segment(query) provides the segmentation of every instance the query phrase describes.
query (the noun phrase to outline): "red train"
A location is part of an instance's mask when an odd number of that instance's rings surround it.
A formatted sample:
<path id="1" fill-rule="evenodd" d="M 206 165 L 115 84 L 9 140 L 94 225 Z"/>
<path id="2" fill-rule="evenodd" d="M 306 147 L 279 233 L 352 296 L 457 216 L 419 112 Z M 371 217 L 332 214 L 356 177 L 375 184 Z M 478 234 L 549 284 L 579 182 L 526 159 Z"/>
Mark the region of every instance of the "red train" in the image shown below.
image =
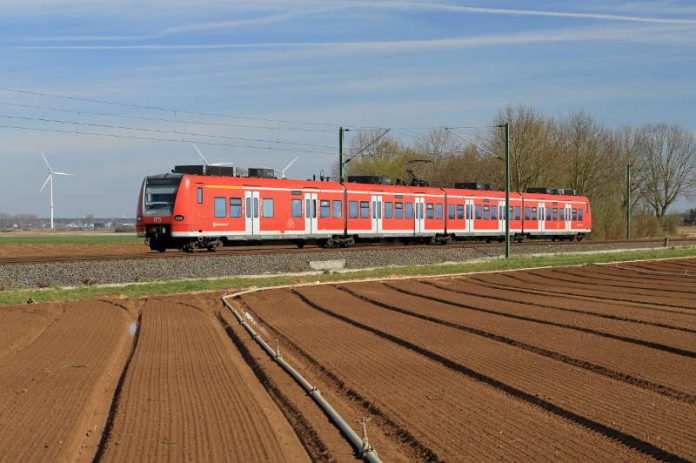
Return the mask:
<path id="1" fill-rule="evenodd" d="M 219 246 L 255 242 L 293 242 L 301 247 L 308 242 L 315 242 L 327 247 L 352 245 L 355 241 L 386 240 L 441 242 L 466 239 L 503 240 L 505 227 L 505 192 L 475 189 L 475 184 L 466 189 L 324 181 L 245 177 L 233 175 L 210 175 L 211 166 L 193 166 L 200 168 L 202 174 L 185 173 L 178 167 L 171 173 L 147 177 L 143 182 L 137 209 L 137 231 L 153 250 L 206 248 L 212 251 Z M 571 190 L 544 190 L 552 193 L 511 193 L 510 210 L 510 235 L 519 241 L 528 238 L 575 239 L 580 240 L 591 232 L 591 208 L 587 198 L 574 195 Z"/>

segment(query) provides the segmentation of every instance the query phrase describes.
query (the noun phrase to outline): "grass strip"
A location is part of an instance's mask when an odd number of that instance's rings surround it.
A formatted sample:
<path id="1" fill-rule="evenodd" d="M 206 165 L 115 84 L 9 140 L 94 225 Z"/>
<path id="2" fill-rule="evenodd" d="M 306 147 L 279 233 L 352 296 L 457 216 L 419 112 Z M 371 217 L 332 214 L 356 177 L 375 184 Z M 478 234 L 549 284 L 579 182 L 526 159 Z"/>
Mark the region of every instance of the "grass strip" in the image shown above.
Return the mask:
<path id="1" fill-rule="evenodd" d="M 82 300 L 106 296 L 138 297 L 196 292 L 225 290 L 234 291 L 255 287 L 263 287 L 316 282 L 342 281 L 360 279 L 377 279 L 402 276 L 427 276 L 527 268 L 568 266 L 626 261 L 687 257 L 696 257 L 696 247 L 629 251 L 605 253 L 590 253 L 518 256 L 512 257 L 508 260 L 495 258 L 482 261 L 425 265 L 383 267 L 374 269 L 332 273 L 254 277 L 233 277 L 217 279 L 186 280 L 118 285 L 86 286 L 71 288 L 17 289 L 0 292 L 0 304 L 17 304 L 26 303 L 29 299 L 38 302 Z"/>
<path id="2" fill-rule="evenodd" d="M 144 240 L 132 234 L 118 234 L 114 233 L 113 235 L 59 235 L 27 236 L 8 236 L 4 234 L 0 234 L 0 246 L 7 245 L 27 245 L 84 244 L 88 245 L 93 244 L 125 244 L 142 242 Z"/>

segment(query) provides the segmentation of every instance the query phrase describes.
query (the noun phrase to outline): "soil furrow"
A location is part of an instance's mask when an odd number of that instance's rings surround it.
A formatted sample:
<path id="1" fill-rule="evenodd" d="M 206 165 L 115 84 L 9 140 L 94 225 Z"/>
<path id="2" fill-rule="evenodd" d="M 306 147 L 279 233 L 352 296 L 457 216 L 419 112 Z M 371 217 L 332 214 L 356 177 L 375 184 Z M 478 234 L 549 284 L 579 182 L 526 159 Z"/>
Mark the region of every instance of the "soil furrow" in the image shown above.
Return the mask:
<path id="1" fill-rule="evenodd" d="M 653 311 L 657 313 L 667 313 L 692 318 L 696 318 L 696 313 L 690 312 L 685 308 L 679 308 L 683 310 L 674 310 L 662 308 L 653 303 L 646 303 L 639 301 L 632 301 L 610 297 L 575 293 L 567 290 L 561 291 L 555 291 L 547 288 L 549 286 L 538 283 L 520 281 L 515 279 L 509 274 L 502 273 L 495 276 L 508 280 L 504 283 L 495 280 L 495 284 L 505 288 L 507 290 L 528 294 L 546 296 L 550 295 L 563 297 L 569 299 L 582 301 L 609 302 L 615 305 L 632 308 L 640 308 Z M 491 276 L 487 275 L 485 279 L 480 277 L 469 276 L 465 277 L 469 280 L 484 284 L 490 284 Z"/>
<path id="2" fill-rule="evenodd" d="M 562 363 L 589 371 L 593 373 L 643 389 L 651 391 L 670 398 L 690 404 L 696 404 L 696 395 L 687 393 L 670 387 L 628 374 L 611 369 L 604 366 L 557 352 L 535 345 L 526 343 L 515 339 L 447 320 L 422 314 L 418 312 L 382 302 L 355 291 L 346 286 L 339 286 L 338 289 L 364 301 L 379 307 L 452 328 L 511 346 L 558 361 Z"/>
<path id="3" fill-rule="evenodd" d="M 117 411 L 123 385 L 134 353 L 137 347 L 141 323 L 141 314 L 137 313 L 137 324 L 134 331 L 130 350 L 124 364 L 115 389 L 107 417 L 107 420 L 98 445 L 97 449 L 92 462 L 97 462 L 101 461 L 105 449 L 112 430 L 115 416 Z"/>
<path id="4" fill-rule="evenodd" d="M 257 361 L 251 354 L 244 344 L 234 332 L 232 328 L 221 314 L 217 311 L 216 317 L 230 339 L 254 373 L 258 380 L 269 393 L 295 431 L 297 435 L 308 454 L 314 462 L 332 462 L 336 461 L 332 456 L 327 447 L 322 441 L 317 432 L 307 420 L 302 413 L 270 379 L 263 370 Z"/>
<path id="5" fill-rule="evenodd" d="M 239 298 L 235 299 L 247 310 L 253 311 L 256 323 L 273 332 L 274 336 L 281 341 L 283 345 L 288 347 L 314 368 L 335 388 L 351 402 L 358 404 L 363 410 L 363 414 L 377 421 L 380 428 L 387 429 L 393 437 L 400 445 L 408 447 L 413 454 L 419 461 L 430 462 L 438 462 L 442 461 L 434 451 L 416 438 L 412 433 L 397 423 L 383 410 L 372 401 L 362 396 L 358 391 L 351 387 L 304 349 L 290 337 L 278 330 L 247 303 L 245 299 Z"/>
<path id="6" fill-rule="evenodd" d="M 507 344 L 472 336 L 454 324 L 445 324 L 422 317 L 391 310 L 375 310 L 374 305 L 356 299 L 349 293 L 337 293 L 333 287 L 300 289 L 304 294 L 317 304 L 330 307 L 333 311 L 417 344 L 481 373 L 490 376 L 582 415 L 645 440 L 686 458 L 696 458 L 696 449 L 691 444 L 696 436 L 690 425 L 696 417 L 696 407 L 688 406 L 644 390 L 639 390 L 617 381 L 555 362 L 553 358 L 547 358 L 520 351 Z M 661 419 L 665 415 L 672 417 L 669 423 Z M 423 308 L 424 313 L 433 312 Z M 359 290 L 362 285 L 353 285 Z M 581 389 L 575 386 L 582 383 Z"/>
<path id="7" fill-rule="evenodd" d="M 118 374 L 126 357 L 129 338 L 127 326 L 130 318 L 125 312 L 103 303 L 82 302 L 67 304 L 64 315 L 57 319 L 26 347 L 2 359 L 0 367 L 0 458 L 10 461 L 50 461 L 63 460 L 88 461 L 92 459 L 108 414 L 109 403 L 118 380 Z"/>
<path id="8" fill-rule="evenodd" d="M 424 303 L 424 299 L 395 291 L 380 283 L 367 294 L 381 301 L 419 312 L 426 308 L 433 308 L 432 316 L 497 334 L 593 363 L 662 385 L 696 396 L 696 367 L 693 360 L 640 346 L 636 346 L 580 332 L 573 332 L 565 329 L 496 316 L 480 312 L 465 310 L 452 305 L 434 302 Z M 673 368 L 676 363 L 683 364 L 682 368 Z M 370 288 L 366 283 L 362 288 Z"/>
<path id="9" fill-rule="evenodd" d="M 386 283 L 386 286 L 402 293 L 428 300 L 484 313 L 551 326 L 562 328 L 594 335 L 627 343 L 638 345 L 665 352 L 690 358 L 696 358 L 696 352 L 663 344 L 605 332 L 593 329 L 545 320 L 533 317 L 524 316 L 488 309 L 483 309 L 479 307 L 452 301 L 442 298 L 418 293 Z"/>
<path id="10" fill-rule="evenodd" d="M 244 362 L 232 348 L 224 331 L 211 315 L 198 308 L 151 299 L 143 308 L 138 342 L 123 384 L 111 431 L 101 458 L 110 461 L 130 461 L 142 459 L 165 461 L 223 461 L 227 460 L 248 461 L 299 461 L 309 459 L 294 432 L 272 400 L 257 382 L 252 372 L 239 367 Z"/>
<path id="11" fill-rule="evenodd" d="M 255 295 L 245 295 L 244 300 L 251 303 L 254 318 L 260 315 L 277 330 L 287 335 L 305 351 L 371 403 L 377 404 L 392 420 L 404 426 L 445 460 L 481 460 L 514 461 L 535 459 L 553 461 L 578 459 L 601 460 L 610 454 L 615 459 L 642 459 L 639 453 L 625 454 L 629 449 L 528 404 L 514 399 L 486 385 L 457 373 L 438 363 L 371 333 L 356 329 L 348 323 L 313 309 L 287 292 L 273 291 Z M 571 445 L 558 446 L 550 435 L 564 435 L 562 441 Z M 529 429 L 536 429 L 532 435 Z"/>
<path id="12" fill-rule="evenodd" d="M 406 349 L 436 362 L 447 368 L 468 378 L 482 383 L 528 404 L 543 410 L 567 421 L 597 433 L 650 457 L 665 461 L 680 462 L 687 462 L 688 460 L 682 457 L 634 436 L 620 431 L 559 406 L 494 378 L 471 369 L 462 364 L 380 329 L 370 326 L 317 304 L 299 291 L 291 290 L 305 303 L 320 312 L 338 319 L 354 327 L 371 333 Z"/>
<path id="13" fill-rule="evenodd" d="M 632 304 L 645 304 L 653 306 L 666 307 L 686 310 L 693 312 L 694 307 L 678 304 L 671 303 L 672 298 L 666 297 L 646 296 L 629 292 L 622 292 L 603 290 L 601 286 L 596 286 L 590 289 L 584 286 L 571 282 L 560 282 L 553 279 L 542 277 L 532 273 L 523 273 L 515 272 L 515 274 L 505 274 L 505 277 L 527 284 L 541 284 L 545 287 L 557 288 L 561 288 L 563 293 L 574 294 L 578 294 L 578 291 L 588 291 L 592 293 L 591 295 L 598 295 L 607 299 L 631 303 Z M 634 298 L 624 296 L 637 296 Z M 615 296 L 608 296 L 605 294 L 610 294 Z M 582 292 L 578 295 L 585 295 Z M 685 300 L 681 297 L 680 301 Z"/>
<path id="14" fill-rule="evenodd" d="M 533 307 L 543 308 L 565 312 L 574 313 L 612 320 L 651 326 L 672 330 L 696 334 L 696 329 L 693 329 L 655 322 L 616 315 L 566 307 L 538 302 L 531 303 L 522 301 L 518 298 L 504 297 L 496 293 L 496 295 L 488 294 L 481 291 L 468 291 L 458 288 L 452 288 L 440 285 L 435 280 L 422 280 L 421 283 L 443 290 L 460 294 L 482 298 L 506 302 Z M 500 289 L 493 285 L 486 285 L 484 286 Z"/>
<path id="15" fill-rule="evenodd" d="M 600 283 L 602 287 L 626 289 L 635 294 L 646 295 L 651 297 L 664 295 L 660 293 L 676 294 L 688 296 L 696 294 L 696 292 L 687 290 L 664 288 L 659 288 L 648 286 L 644 283 L 635 285 L 621 284 L 614 279 L 600 277 L 600 278 L 579 274 L 567 269 L 554 269 L 553 271 L 543 272 L 529 272 L 533 275 L 558 281 L 563 281 L 576 284 L 585 284 L 594 286 Z M 633 292 L 637 289 L 650 289 L 651 291 L 647 293 L 641 291 Z M 558 275 L 565 275 L 570 278 L 558 278 Z"/>

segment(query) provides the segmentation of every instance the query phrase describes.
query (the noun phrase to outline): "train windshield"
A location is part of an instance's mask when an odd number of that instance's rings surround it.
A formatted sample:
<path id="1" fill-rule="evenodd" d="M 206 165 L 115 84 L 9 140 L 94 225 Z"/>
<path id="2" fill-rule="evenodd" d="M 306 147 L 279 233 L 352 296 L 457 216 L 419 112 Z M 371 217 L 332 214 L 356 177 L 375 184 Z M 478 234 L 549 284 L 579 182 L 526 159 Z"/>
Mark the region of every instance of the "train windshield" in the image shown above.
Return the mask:
<path id="1" fill-rule="evenodd" d="M 169 176 L 165 177 L 150 177 L 146 179 L 144 194 L 144 215 L 153 216 L 164 216 L 172 214 L 177 191 L 181 180 L 180 176 L 174 177 Z"/>

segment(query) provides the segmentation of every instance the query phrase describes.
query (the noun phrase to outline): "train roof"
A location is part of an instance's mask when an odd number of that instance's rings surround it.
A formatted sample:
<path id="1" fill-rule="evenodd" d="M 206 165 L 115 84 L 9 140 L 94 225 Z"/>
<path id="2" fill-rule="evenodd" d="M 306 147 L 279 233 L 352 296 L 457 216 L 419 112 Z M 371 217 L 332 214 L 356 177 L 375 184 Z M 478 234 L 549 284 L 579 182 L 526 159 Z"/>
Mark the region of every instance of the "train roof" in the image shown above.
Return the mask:
<path id="1" fill-rule="evenodd" d="M 181 176 L 195 183 L 211 183 L 222 182 L 229 185 L 254 186 L 269 188 L 282 188 L 299 189 L 303 188 L 320 189 L 342 189 L 342 185 L 335 181 L 317 180 L 309 179 L 305 180 L 289 179 L 221 176 L 186 174 L 165 174 L 150 176 L 155 177 L 173 178 Z M 506 192 L 498 190 L 481 190 L 398 185 L 355 183 L 344 182 L 352 191 L 361 191 L 399 193 L 403 192 L 429 194 L 439 194 L 444 191 L 449 196 L 462 196 L 498 198 L 504 199 Z M 580 201 L 587 201 L 587 197 L 579 196 L 538 193 L 526 193 L 510 192 L 510 197 L 514 199 L 522 198 L 547 202 Z"/>

